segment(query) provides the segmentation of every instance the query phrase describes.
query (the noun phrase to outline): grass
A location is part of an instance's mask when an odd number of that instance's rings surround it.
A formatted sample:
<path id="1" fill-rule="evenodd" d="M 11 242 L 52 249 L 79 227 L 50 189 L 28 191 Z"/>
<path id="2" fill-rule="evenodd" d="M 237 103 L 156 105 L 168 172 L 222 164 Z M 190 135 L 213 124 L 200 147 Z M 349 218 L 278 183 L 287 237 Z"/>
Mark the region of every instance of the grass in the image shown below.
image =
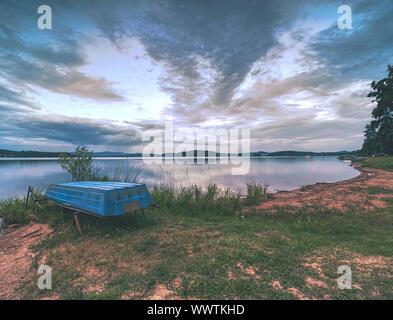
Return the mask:
<path id="1" fill-rule="evenodd" d="M 248 183 L 247 182 L 246 188 L 247 186 L 246 204 L 249 205 L 256 205 L 260 203 L 269 197 L 269 195 L 267 192 L 268 185 L 264 184 L 261 184 L 253 181 Z"/>
<path id="2" fill-rule="evenodd" d="M 362 166 L 371 168 L 376 169 L 386 170 L 389 171 L 393 171 L 393 156 L 382 156 L 384 157 L 380 157 L 368 158 L 363 160 L 359 160 L 362 165 Z"/>
<path id="3" fill-rule="evenodd" d="M 218 299 L 295 299 L 294 293 L 299 292 L 308 298 L 327 299 L 393 299 L 393 237 L 393 202 L 388 202 L 389 207 L 362 213 L 355 209 L 340 213 L 320 206 L 307 206 L 300 208 L 282 208 L 273 213 L 268 210 L 258 210 L 254 205 L 268 198 L 265 186 L 255 183 L 247 186 L 246 195 L 211 184 L 204 188 L 193 185 L 175 188 L 165 185 L 156 186 L 151 192 L 158 207 L 147 209 L 145 214 L 137 213 L 110 220 L 101 220 L 82 216 L 81 221 L 84 234 L 80 237 L 72 225 L 70 216 L 59 212 L 56 207 L 43 203 L 36 212 L 30 203 L 26 210 L 23 200 L 12 200 L 0 203 L 0 211 L 5 214 L 7 223 L 49 222 L 55 230 L 52 236 L 35 247 L 34 268 L 44 261 L 53 268 L 53 288 L 51 292 L 36 289 L 36 273 L 34 269 L 19 290 L 21 297 L 28 299 L 35 299 L 53 295 L 65 299 L 145 299 L 158 292 L 161 285 L 175 298 Z M 339 290 L 336 286 L 337 270 L 340 265 L 348 265 L 352 268 L 353 290 Z M 386 194 L 388 189 L 381 187 L 362 188 L 367 195 Z"/>
<path id="4" fill-rule="evenodd" d="M 19 197 L 2 200 L 0 202 L 0 217 L 4 218 L 4 223 L 6 227 L 14 224 L 19 225 L 25 225 L 34 222 L 48 223 L 54 226 L 61 225 L 70 220 L 67 215 L 59 214 L 59 208 L 44 202 L 36 202 L 32 199 L 41 199 L 43 196 L 40 191 L 33 191 L 29 198 L 29 201 L 26 201 L 26 197 Z"/>
<path id="5" fill-rule="evenodd" d="M 154 186 L 151 191 L 153 198 L 153 202 L 159 207 L 161 212 L 170 212 L 173 214 L 185 214 L 193 216 L 197 215 L 201 216 L 208 215 L 239 215 L 245 207 L 260 203 L 269 197 L 267 190 L 267 186 L 253 182 L 247 183 L 247 191 L 244 196 L 241 192 L 219 187 L 216 183 L 211 183 L 206 187 L 194 185 L 175 187 L 163 184 Z M 14 198 L 0 201 L 0 217 L 4 218 L 4 222 L 6 226 L 14 224 L 23 225 L 32 222 L 36 222 L 49 223 L 54 225 L 58 225 L 69 221 L 68 214 L 58 214 L 58 208 L 45 202 L 36 202 L 32 199 L 39 199 L 43 198 L 43 194 L 38 191 L 34 191 L 27 203 L 26 197 Z M 108 181 L 108 175 L 100 175 L 101 181 Z M 120 225 L 126 222 L 122 219 L 115 219 Z M 119 177 L 118 181 L 124 181 Z M 116 175 L 110 177 L 113 178 L 118 176 Z"/>
<path id="6" fill-rule="evenodd" d="M 141 174 L 143 166 L 137 163 L 133 162 L 128 164 L 125 166 L 117 166 L 113 168 L 110 168 L 99 166 L 94 167 L 90 176 L 89 180 L 96 181 L 101 181 L 124 182 L 138 182 Z"/>
<path id="7" fill-rule="evenodd" d="M 295 287 L 308 297 L 346 299 L 373 298 L 375 287 L 383 298 L 393 298 L 393 269 L 388 265 L 369 270 L 370 265 L 354 262 L 373 256 L 377 261 L 393 255 L 393 240 L 391 236 L 393 209 L 389 209 L 365 215 L 351 212 L 345 214 L 311 214 L 305 210 L 284 209 L 274 215 L 262 212 L 242 216 L 236 215 L 210 215 L 193 216 L 185 212 L 173 213 L 156 209 L 148 211 L 145 216 L 139 215 L 128 216 L 125 224 L 106 226 L 95 223 L 85 226 L 85 234 L 81 237 L 69 226 L 60 227 L 51 239 L 42 242 L 36 249 L 38 260 L 45 255 L 47 264 L 54 267 L 54 281 L 52 293 L 64 298 L 101 299 L 118 299 L 127 294 L 133 298 L 143 299 L 155 292 L 158 283 L 163 285 L 179 297 L 190 297 L 206 299 L 220 298 L 231 299 L 241 298 L 262 299 L 291 299 L 295 297 L 286 290 Z M 338 290 L 336 283 L 338 265 L 349 264 L 352 269 L 354 283 L 363 289 Z M 37 290 L 33 281 L 22 289 L 25 298 L 39 298 L 48 294 Z M 325 282 L 327 287 L 308 286 L 305 280 L 308 276 Z M 322 279 L 316 269 L 310 268 L 305 263 L 318 263 L 325 274 Z M 270 284 L 278 280 L 284 289 L 276 291 Z"/>
<path id="8" fill-rule="evenodd" d="M 245 195 L 241 194 L 239 191 L 235 191 L 228 188 L 222 188 L 214 183 L 210 183 L 206 188 L 196 185 L 183 186 L 175 188 L 167 185 L 159 185 L 154 187 L 152 191 L 152 195 L 155 202 L 160 207 L 161 211 L 175 213 L 175 214 L 200 215 L 240 215 L 245 206 L 255 205 L 268 198 L 267 186 L 254 182 L 247 183 L 247 191 Z"/>
<path id="9" fill-rule="evenodd" d="M 377 186 L 372 186 L 367 188 L 367 193 L 372 195 L 379 194 L 392 194 L 393 192 L 393 190 L 385 187 Z"/>
<path id="10" fill-rule="evenodd" d="M 0 203 L 0 217 L 4 218 L 4 222 L 6 226 L 14 224 L 27 224 L 35 219 L 35 215 L 31 207 L 25 207 L 25 199 L 21 198 L 11 198 L 13 199 L 2 200 Z"/>

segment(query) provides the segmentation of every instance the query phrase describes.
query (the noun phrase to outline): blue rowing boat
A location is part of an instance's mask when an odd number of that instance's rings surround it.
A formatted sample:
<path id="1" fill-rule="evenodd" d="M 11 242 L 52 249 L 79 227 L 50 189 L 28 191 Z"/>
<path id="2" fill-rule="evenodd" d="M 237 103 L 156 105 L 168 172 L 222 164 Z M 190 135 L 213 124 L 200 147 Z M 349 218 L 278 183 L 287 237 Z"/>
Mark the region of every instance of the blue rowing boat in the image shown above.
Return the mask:
<path id="1" fill-rule="evenodd" d="M 62 183 L 49 185 L 46 191 L 45 196 L 58 205 L 83 212 L 103 217 L 121 216 L 129 212 L 147 208 L 152 202 L 151 196 L 145 184 L 133 183 L 104 182 L 94 181 L 82 181 L 80 182 Z"/>

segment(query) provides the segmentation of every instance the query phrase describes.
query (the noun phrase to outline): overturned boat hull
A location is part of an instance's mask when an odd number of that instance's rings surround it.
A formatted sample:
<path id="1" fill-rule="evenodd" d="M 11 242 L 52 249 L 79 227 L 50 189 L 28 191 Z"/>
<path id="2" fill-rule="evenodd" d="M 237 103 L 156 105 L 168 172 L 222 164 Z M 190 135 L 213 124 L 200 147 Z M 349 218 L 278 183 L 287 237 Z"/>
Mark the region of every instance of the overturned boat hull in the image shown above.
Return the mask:
<path id="1" fill-rule="evenodd" d="M 133 183 L 104 182 L 94 181 L 82 181 L 77 182 L 54 184 L 49 186 L 46 191 L 45 196 L 52 201 L 61 206 L 99 216 L 106 217 L 121 216 L 129 212 L 146 208 L 151 204 L 152 200 L 151 196 L 145 184 Z"/>

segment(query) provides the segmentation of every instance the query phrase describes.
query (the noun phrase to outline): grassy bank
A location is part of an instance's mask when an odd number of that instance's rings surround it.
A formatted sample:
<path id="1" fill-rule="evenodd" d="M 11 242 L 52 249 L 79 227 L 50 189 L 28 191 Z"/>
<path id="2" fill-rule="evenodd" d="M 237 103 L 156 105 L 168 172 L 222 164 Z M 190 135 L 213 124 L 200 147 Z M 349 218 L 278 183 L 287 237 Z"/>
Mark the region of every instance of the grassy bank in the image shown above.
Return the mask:
<path id="1" fill-rule="evenodd" d="M 155 295 L 164 287 L 163 298 L 224 298 L 281 299 L 301 297 L 342 299 L 351 298 L 393 298 L 393 269 L 386 257 L 393 257 L 393 240 L 391 236 L 393 208 L 373 212 L 366 215 L 354 212 L 340 214 L 320 209 L 321 213 L 309 212 L 305 209 L 284 209 L 273 215 L 268 212 L 252 212 L 242 215 L 191 215 L 186 211 L 172 212 L 168 210 L 150 210 L 144 215 L 132 215 L 120 221 L 105 223 L 97 221 L 82 221 L 85 234 L 81 238 L 71 226 L 64 225 L 57 228 L 53 236 L 36 247 L 35 269 L 43 261 L 54 268 L 54 283 L 52 292 L 44 292 L 36 289 L 34 277 L 21 288 L 21 294 L 26 298 L 39 298 L 53 295 L 67 299 L 81 298 L 86 299 L 127 298 L 144 299 Z M 337 290 L 337 268 L 341 265 L 351 265 L 355 288 L 351 290 Z"/>
<path id="2" fill-rule="evenodd" d="M 340 212 L 316 206 L 295 208 L 284 207 L 274 212 L 270 210 L 258 210 L 254 205 L 269 197 L 262 185 L 249 185 L 247 197 L 229 190 L 219 188 L 213 184 L 206 188 L 190 186 L 176 190 L 167 186 L 157 186 L 152 193 L 159 207 L 147 210 L 145 214 L 134 214 L 118 219 L 106 221 L 82 217 L 83 236 L 79 236 L 72 224 L 70 215 L 60 213 L 58 208 L 45 204 L 35 213 L 31 206 L 33 221 L 48 221 L 55 229 L 52 236 L 33 248 L 36 254 L 31 273 L 19 290 L 20 296 L 25 298 L 102 299 L 190 298 L 205 299 L 217 298 L 234 299 L 288 299 L 303 298 L 332 299 L 393 299 L 393 239 L 391 235 L 393 228 L 393 200 L 388 207 L 373 210 L 366 213 L 355 210 Z M 36 271 L 41 262 L 53 267 L 53 290 L 40 292 L 36 287 Z M 337 268 L 341 265 L 349 265 L 352 270 L 353 289 L 349 290 L 338 290 L 336 281 L 338 277 Z M 375 188 L 365 188 L 361 191 L 371 197 L 377 196 Z M 7 204 L 13 208 L 20 207 L 21 203 Z M 0 211 L 4 212 L 3 202 Z M 21 208 L 16 212 L 25 212 Z"/>
<path id="3" fill-rule="evenodd" d="M 154 204 L 159 207 L 159 212 L 167 212 L 191 215 L 240 215 L 245 210 L 269 198 L 267 191 L 267 186 L 255 182 L 251 182 L 246 185 L 246 193 L 243 194 L 238 191 L 220 187 L 213 182 L 205 187 L 193 185 L 175 187 L 168 185 L 162 184 L 154 186 L 151 190 Z M 43 193 L 34 190 L 27 202 L 25 197 L 13 198 L 0 201 L 0 217 L 4 218 L 5 226 L 16 224 L 19 225 L 25 225 L 31 223 L 47 223 L 57 226 L 69 221 L 68 215 L 61 213 L 62 209 L 46 202 L 37 202 L 33 199 L 43 199 Z M 99 176 L 100 181 L 108 181 L 108 176 Z M 121 219 L 119 223 L 124 223 Z"/>
<path id="4" fill-rule="evenodd" d="M 370 168 L 385 170 L 389 171 L 393 171 L 393 156 L 384 156 L 382 157 L 376 157 L 372 158 L 372 157 L 365 159 L 361 159 L 359 162 L 362 166 Z"/>

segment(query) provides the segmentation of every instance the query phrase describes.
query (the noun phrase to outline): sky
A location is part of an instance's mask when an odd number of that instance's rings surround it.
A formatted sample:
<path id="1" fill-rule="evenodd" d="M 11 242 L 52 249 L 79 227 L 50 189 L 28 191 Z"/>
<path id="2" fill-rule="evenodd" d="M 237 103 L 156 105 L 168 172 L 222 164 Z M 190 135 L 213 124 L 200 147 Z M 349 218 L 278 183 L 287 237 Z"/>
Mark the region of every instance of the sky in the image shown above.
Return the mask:
<path id="1" fill-rule="evenodd" d="M 349 0 L 343 1 L 273 0 L 263 1 L 241 0 L 216 0 L 66 1 L 14 1 L 0 0 L 0 148 L 16 150 L 70 151 L 80 144 L 96 151 L 140 152 L 143 148 L 142 136 L 146 130 L 163 130 L 165 120 L 172 120 L 176 129 L 251 129 L 251 150 L 275 151 L 284 150 L 330 151 L 359 149 L 362 144 L 364 127 L 370 120 L 373 103 L 367 96 L 371 81 L 384 78 L 388 64 L 393 64 L 393 0 Z M 39 29 L 37 8 L 42 4 L 49 5 L 52 11 L 52 29 Z M 339 5 L 350 5 L 352 12 L 352 29 L 338 29 Z"/>

